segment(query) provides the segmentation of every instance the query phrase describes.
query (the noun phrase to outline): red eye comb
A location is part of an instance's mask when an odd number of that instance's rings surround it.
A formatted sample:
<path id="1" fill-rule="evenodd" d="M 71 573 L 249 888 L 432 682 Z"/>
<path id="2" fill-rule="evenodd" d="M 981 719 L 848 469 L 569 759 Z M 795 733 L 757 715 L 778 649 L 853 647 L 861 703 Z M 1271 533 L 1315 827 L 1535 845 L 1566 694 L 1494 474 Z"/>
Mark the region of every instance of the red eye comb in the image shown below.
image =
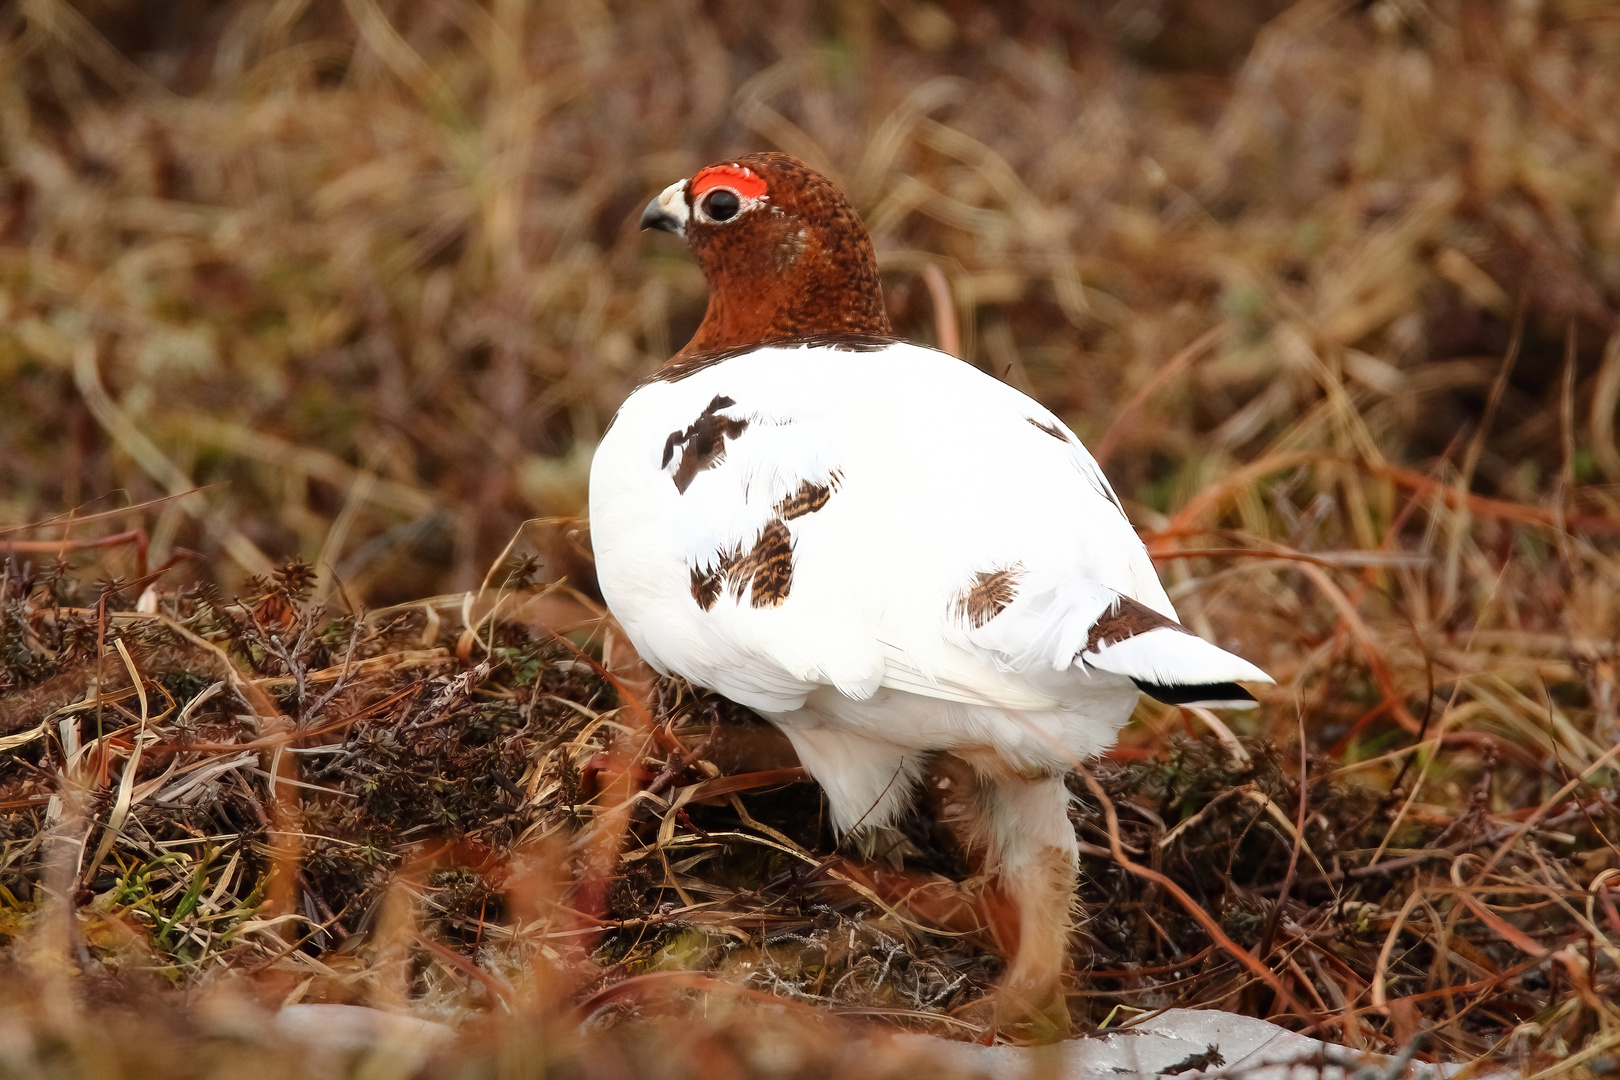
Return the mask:
<path id="1" fill-rule="evenodd" d="M 721 165 L 702 170 L 693 178 L 691 188 L 694 199 L 708 190 L 718 186 L 730 187 L 744 198 L 755 199 L 764 197 L 767 187 L 764 180 L 748 169 L 737 165 Z"/>

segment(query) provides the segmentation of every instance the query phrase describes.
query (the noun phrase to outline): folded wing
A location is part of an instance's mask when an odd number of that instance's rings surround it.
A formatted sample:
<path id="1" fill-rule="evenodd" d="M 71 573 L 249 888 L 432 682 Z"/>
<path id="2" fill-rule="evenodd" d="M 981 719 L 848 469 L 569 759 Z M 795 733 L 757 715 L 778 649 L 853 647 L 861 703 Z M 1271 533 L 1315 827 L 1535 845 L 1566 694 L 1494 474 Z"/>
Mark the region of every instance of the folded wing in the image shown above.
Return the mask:
<path id="1" fill-rule="evenodd" d="M 1261 670 L 1182 629 L 1144 549 L 1092 457 L 1055 417 L 1023 395 L 953 357 L 898 343 L 876 353 L 828 350 L 811 360 L 774 347 L 726 360 L 676 382 L 648 384 L 631 397 L 599 450 L 591 476 L 593 532 L 604 591 L 643 657 L 757 709 L 778 713 L 798 708 L 815 687 L 831 686 L 850 699 L 868 698 L 883 687 L 941 699 L 1024 710 L 1059 708 L 1092 685 L 1121 686 L 1126 678 L 1162 701 L 1252 703 L 1238 681 L 1269 681 Z"/>

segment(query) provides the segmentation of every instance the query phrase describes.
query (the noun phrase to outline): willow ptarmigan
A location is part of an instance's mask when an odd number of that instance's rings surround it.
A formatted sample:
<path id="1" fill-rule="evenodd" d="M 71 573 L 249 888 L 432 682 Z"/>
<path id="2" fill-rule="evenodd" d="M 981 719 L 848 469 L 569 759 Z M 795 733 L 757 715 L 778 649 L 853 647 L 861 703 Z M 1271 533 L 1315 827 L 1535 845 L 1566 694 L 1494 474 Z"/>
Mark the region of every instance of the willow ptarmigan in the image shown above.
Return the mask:
<path id="1" fill-rule="evenodd" d="M 589 481 L 592 536 L 602 595 L 645 661 L 747 706 L 783 730 L 825 795 L 840 833 L 887 825 L 911 805 L 916 780 L 933 757 L 948 752 L 970 765 L 978 785 L 970 801 L 983 865 L 1012 903 L 1021 930 L 1005 984 L 1026 1001 L 1052 1000 L 1062 967 L 1078 851 L 1064 775 L 1110 745 L 1143 691 L 1165 703 L 1253 704 L 1237 682 L 1271 682 L 1263 671 L 1182 628 L 1145 550 L 1095 460 L 1059 419 L 1032 399 L 955 357 L 892 335 L 869 235 L 842 193 L 825 178 L 786 154 L 758 153 L 709 167 L 667 188 L 646 207 L 640 225 L 684 236 L 710 285 L 707 312 L 693 339 L 626 400 L 597 449 Z"/>

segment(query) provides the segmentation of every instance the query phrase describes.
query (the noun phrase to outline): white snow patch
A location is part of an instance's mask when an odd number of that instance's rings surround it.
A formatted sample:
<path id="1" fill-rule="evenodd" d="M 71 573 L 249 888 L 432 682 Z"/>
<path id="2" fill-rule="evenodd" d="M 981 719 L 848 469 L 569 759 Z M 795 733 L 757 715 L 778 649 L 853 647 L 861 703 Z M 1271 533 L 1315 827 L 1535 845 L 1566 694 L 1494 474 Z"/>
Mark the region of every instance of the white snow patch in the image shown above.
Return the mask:
<path id="1" fill-rule="evenodd" d="M 905 1044 L 930 1047 L 952 1066 L 999 1080 L 1018 1080 L 1037 1076 L 1047 1080 L 1209 1080 L 1440 1080 L 1459 1072 L 1464 1065 L 1405 1064 L 1387 1055 L 1366 1053 L 1299 1034 L 1257 1018 L 1211 1010 L 1171 1009 L 1132 1025 L 1044 1047 L 982 1046 L 922 1035 L 896 1036 Z M 1476 1080 L 1508 1080 L 1508 1071 L 1475 1073 Z"/>

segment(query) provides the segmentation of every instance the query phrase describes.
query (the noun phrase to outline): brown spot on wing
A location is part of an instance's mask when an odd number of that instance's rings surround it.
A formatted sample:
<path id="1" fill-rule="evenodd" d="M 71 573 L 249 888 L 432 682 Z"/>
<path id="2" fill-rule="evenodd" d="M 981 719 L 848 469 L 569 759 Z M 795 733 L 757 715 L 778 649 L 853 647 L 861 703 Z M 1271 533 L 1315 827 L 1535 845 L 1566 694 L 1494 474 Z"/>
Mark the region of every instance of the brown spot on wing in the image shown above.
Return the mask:
<path id="1" fill-rule="evenodd" d="M 1112 607 L 1104 611 L 1091 628 L 1083 651 L 1095 651 L 1103 646 L 1115 644 L 1151 630 L 1166 628 L 1190 634 L 1183 626 L 1135 600 L 1121 596 Z"/>
<path id="2" fill-rule="evenodd" d="M 979 572 L 975 576 L 974 582 L 958 599 L 955 606 L 957 616 L 965 619 L 972 628 L 979 629 L 1002 612 L 1017 596 L 1017 584 L 1023 573 L 1018 566 L 996 570 Z"/>
<path id="3" fill-rule="evenodd" d="M 778 606 L 789 596 L 793 573 L 793 553 L 791 535 L 784 521 L 774 518 L 762 530 L 751 549 L 745 554 L 738 548 L 719 554 L 715 567 L 702 569 L 695 567 L 691 569 L 691 595 L 703 611 L 711 610 L 723 591 L 731 589 L 739 595 L 747 587 L 751 605 L 756 608 Z"/>
<path id="4" fill-rule="evenodd" d="M 700 608 L 705 611 L 712 609 L 724 586 L 724 570 L 727 560 L 722 558 L 720 567 L 701 569 L 694 566 L 691 570 L 691 593 Z"/>
<path id="5" fill-rule="evenodd" d="M 1041 431 L 1053 437 L 1066 444 L 1071 442 L 1066 432 L 1060 427 L 1031 417 L 1027 419 L 1029 423 Z"/>
<path id="6" fill-rule="evenodd" d="M 787 598 L 791 585 L 793 569 L 791 538 L 786 524 L 778 519 L 767 524 L 751 552 L 737 568 L 737 585 L 739 592 L 744 581 L 751 577 L 750 603 L 755 607 L 777 606 Z"/>
<path id="7" fill-rule="evenodd" d="M 687 438 L 687 434 L 680 431 L 670 432 L 666 440 L 662 456 L 660 468 L 667 468 L 677 447 L 683 445 Z"/>
<path id="8" fill-rule="evenodd" d="M 792 520 L 820 510 L 828 503 L 842 476 L 836 471 L 831 474 L 827 484 L 817 484 L 809 480 L 803 480 L 796 492 L 777 503 L 775 511 L 779 518 L 784 521 Z"/>
<path id="9" fill-rule="evenodd" d="M 666 440 L 661 467 L 667 468 L 677 447 L 681 448 L 681 457 L 672 478 L 678 491 L 683 494 L 698 473 L 715 467 L 725 460 L 725 440 L 737 438 L 749 425 L 747 420 L 719 416 L 719 410 L 736 405 L 732 398 L 716 395 L 693 423 L 683 432 L 671 432 Z"/>

